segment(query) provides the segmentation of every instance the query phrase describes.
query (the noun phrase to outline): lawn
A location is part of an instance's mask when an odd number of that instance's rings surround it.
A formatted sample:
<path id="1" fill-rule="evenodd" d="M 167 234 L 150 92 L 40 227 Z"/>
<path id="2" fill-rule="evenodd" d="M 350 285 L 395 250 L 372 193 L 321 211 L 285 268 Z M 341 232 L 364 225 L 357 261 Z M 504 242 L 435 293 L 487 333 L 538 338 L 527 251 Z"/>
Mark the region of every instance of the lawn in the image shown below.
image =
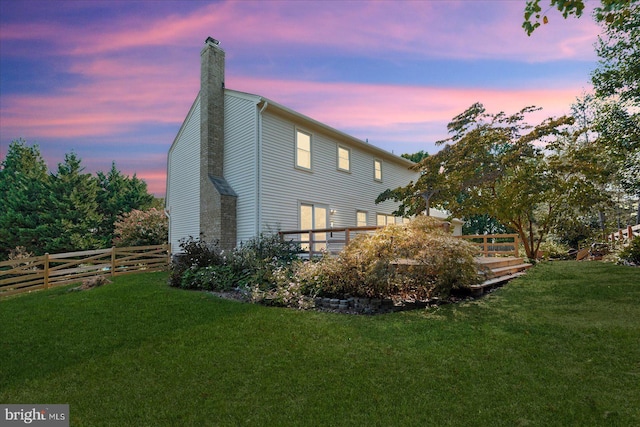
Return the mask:
<path id="1" fill-rule="evenodd" d="M 640 269 L 593 262 L 557 262 L 538 265 L 525 276 L 479 300 L 429 309 L 375 316 L 355 316 L 265 307 L 218 299 L 210 294 L 168 288 L 166 272 L 117 277 L 112 284 L 80 293 L 61 288 L 0 300 L 0 403 L 69 403 L 72 426 L 339 425 L 528 426 L 640 426 Z"/>

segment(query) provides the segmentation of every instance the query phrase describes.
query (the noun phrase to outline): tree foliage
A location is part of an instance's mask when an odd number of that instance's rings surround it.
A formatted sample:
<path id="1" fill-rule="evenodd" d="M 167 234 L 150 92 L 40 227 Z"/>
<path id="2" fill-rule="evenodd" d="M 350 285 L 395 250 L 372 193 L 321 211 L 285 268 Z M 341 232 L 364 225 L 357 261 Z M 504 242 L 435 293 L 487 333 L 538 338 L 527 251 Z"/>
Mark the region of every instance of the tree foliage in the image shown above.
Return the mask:
<path id="1" fill-rule="evenodd" d="M 600 59 L 598 68 L 592 74 L 592 80 L 597 95 L 602 98 L 617 96 L 622 103 L 629 102 L 640 107 L 640 0 L 631 0 L 624 3 L 607 15 L 596 13 L 596 19 L 601 25 L 604 33 L 598 37 L 598 42 L 596 46 L 596 53 Z"/>
<path id="2" fill-rule="evenodd" d="M 549 0 L 549 7 L 543 11 L 540 0 L 527 0 L 524 11 L 524 20 L 522 27 L 529 36 L 542 24 L 546 24 L 550 21 L 547 15 L 548 11 L 555 8 L 560 12 L 565 19 L 570 16 L 581 17 L 585 8 L 585 0 Z M 615 25 L 619 25 L 629 18 L 632 12 L 629 7 L 638 1 L 636 0 L 601 0 L 600 6 L 595 8 L 595 17 L 598 22 L 605 22 Z"/>
<path id="3" fill-rule="evenodd" d="M 79 157 L 74 153 L 67 154 L 54 173 L 50 173 L 37 145 L 30 146 L 23 140 L 17 140 L 10 144 L 6 157 L 0 165 L 0 253 L 0 259 L 6 259 L 13 248 L 22 247 L 27 251 L 36 255 L 58 252 L 90 249 L 111 246 L 114 235 L 114 224 L 118 216 L 135 209 L 146 209 L 154 204 L 153 196 L 147 193 L 146 183 L 136 177 L 123 176 L 113 165 L 108 175 L 100 172 L 95 176 L 85 173 Z"/>
<path id="4" fill-rule="evenodd" d="M 17 140 L 10 144 L 7 154 L 0 167 L 0 259 L 7 259 L 10 250 L 19 246 L 30 252 L 40 252 L 36 250 L 42 247 L 41 239 L 47 226 L 41 213 L 46 211 L 46 205 L 50 178 L 46 165 L 37 145 L 29 147 L 23 140 Z"/>
<path id="5" fill-rule="evenodd" d="M 405 187 L 387 190 L 378 197 L 378 203 L 389 198 L 401 203 L 396 215 L 416 215 L 425 209 L 424 194 L 431 194 L 432 202 L 440 205 L 457 217 L 470 217 L 476 215 L 487 215 L 519 233 L 528 256 L 532 258 L 562 212 L 571 207 L 587 209 L 603 198 L 591 177 L 600 173 L 588 149 L 575 145 L 576 137 L 567 127 L 575 122 L 571 117 L 550 118 L 533 127 L 524 121 L 526 114 L 538 110 L 532 106 L 510 115 L 504 113 L 488 114 L 482 104 L 476 103 L 449 123 L 450 138 L 436 144 L 444 146 L 441 151 L 424 159 L 414 168 L 421 172 L 421 178 Z"/>
<path id="6" fill-rule="evenodd" d="M 148 193 L 146 183 L 135 176 L 131 177 L 122 174 L 116 167 L 114 162 L 112 166 L 108 173 L 98 172 L 96 176 L 98 182 L 99 190 L 97 198 L 99 205 L 99 212 L 102 216 L 102 220 L 99 226 L 99 233 L 103 238 L 105 245 L 110 245 L 116 236 L 115 233 L 114 225 L 119 219 L 120 215 L 130 212 L 135 209 L 140 210 L 149 210 L 153 205 L 154 197 Z"/>
<path id="7" fill-rule="evenodd" d="M 47 252 L 52 253 L 94 249 L 100 247 L 102 242 L 97 232 L 99 224 L 102 218 L 98 211 L 97 195 L 98 189 L 97 182 L 89 173 L 83 173 L 84 169 L 81 165 L 81 161 L 75 153 L 65 155 L 64 162 L 59 164 L 57 172 L 50 177 L 49 196 L 46 203 L 48 209 L 41 213 L 46 222 L 48 231 L 44 236 L 45 240 L 43 249 Z"/>

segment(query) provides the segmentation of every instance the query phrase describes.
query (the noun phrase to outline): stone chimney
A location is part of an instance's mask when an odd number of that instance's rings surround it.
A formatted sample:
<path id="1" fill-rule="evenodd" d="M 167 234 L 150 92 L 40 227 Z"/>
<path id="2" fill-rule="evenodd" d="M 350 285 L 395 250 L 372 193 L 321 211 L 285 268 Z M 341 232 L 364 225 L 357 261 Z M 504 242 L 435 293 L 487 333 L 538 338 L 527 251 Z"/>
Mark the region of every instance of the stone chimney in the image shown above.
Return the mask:
<path id="1" fill-rule="evenodd" d="M 200 124 L 200 230 L 204 240 L 210 243 L 217 242 L 222 249 L 229 250 L 236 246 L 236 204 L 237 196 L 224 177 L 224 93 L 225 53 L 219 46 L 219 42 L 209 36 L 201 53 Z"/>

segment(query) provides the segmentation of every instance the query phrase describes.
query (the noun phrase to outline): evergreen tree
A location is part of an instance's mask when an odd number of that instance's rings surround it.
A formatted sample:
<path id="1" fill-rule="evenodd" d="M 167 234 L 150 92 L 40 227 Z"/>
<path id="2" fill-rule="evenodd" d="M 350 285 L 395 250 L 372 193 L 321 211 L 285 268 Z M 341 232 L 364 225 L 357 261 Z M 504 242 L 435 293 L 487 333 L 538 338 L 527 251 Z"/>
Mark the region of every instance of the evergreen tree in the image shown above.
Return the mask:
<path id="1" fill-rule="evenodd" d="M 95 249 L 101 247 L 102 240 L 98 232 L 98 228 L 102 220 L 102 216 L 98 211 L 98 181 L 88 173 L 82 173 L 84 169 L 81 165 L 81 159 L 77 157 L 75 153 L 65 155 L 64 162 L 58 165 L 57 174 L 51 176 L 49 208 L 44 215 L 47 220 L 48 230 L 46 236 L 45 249 L 51 253 Z"/>
<path id="2" fill-rule="evenodd" d="M 114 238 L 114 225 L 122 214 L 128 213 L 135 209 L 138 210 L 146 210 L 152 207 L 154 203 L 154 197 L 148 193 L 146 183 L 135 175 L 131 177 L 122 174 L 116 167 L 115 163 L 112 163 L 111 170 L 106 174 L 102 172 L 97 172 L 97 178 L 100 190 L 98 195 L 99 211 L 102 216 L 102 220 L 99 227 L 99 234 L 103 240 L 103 245 L 110 246 Z"/>
<path id="3" fill-rule="evenodd" d="M 48 191 L 49 177 L 46 164 L 43 159 L 37 145 L 27 146 L 25 140 L 19 139 L 10 144 L 6 157 L 0 165 L 0 259 L 6 259 L 10 251 L 19 246 L 24 247 L 27 251 L 38 255 L 44 253 L 41 237 L 46 226 L 41 215 L 44 210 L 44 206 Z"/>

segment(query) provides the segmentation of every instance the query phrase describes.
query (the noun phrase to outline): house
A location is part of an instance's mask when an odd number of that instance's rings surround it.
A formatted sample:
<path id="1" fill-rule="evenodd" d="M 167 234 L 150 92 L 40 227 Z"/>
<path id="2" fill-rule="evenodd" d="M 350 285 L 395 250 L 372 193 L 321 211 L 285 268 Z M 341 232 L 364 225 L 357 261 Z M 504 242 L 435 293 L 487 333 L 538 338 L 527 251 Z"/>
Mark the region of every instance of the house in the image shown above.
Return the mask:
<path id="1" fill-rule="evenodd" d="M 373 225 L 382 225 L 403 220 L 391 214 L 398 206 L 390 201 L 375 205 L 375 198 L 386 189 L 405 185 L 418 178 L 418 174 L 410 169 L 413 163 L 301 114 L 262 96 L 231 90 L 224 86 L 225 53 L 214 39 L 208 37 L 201 52 L 201 88 L 168 153 L 166 207 L 169 217 L 169 240 L 176 253 L 182 238 L 202 236 L 207 241 L 218 241 L 222 248 L 229 249 L 264 232 L 275 232 L 281 229 L 303 229 Z"/>

